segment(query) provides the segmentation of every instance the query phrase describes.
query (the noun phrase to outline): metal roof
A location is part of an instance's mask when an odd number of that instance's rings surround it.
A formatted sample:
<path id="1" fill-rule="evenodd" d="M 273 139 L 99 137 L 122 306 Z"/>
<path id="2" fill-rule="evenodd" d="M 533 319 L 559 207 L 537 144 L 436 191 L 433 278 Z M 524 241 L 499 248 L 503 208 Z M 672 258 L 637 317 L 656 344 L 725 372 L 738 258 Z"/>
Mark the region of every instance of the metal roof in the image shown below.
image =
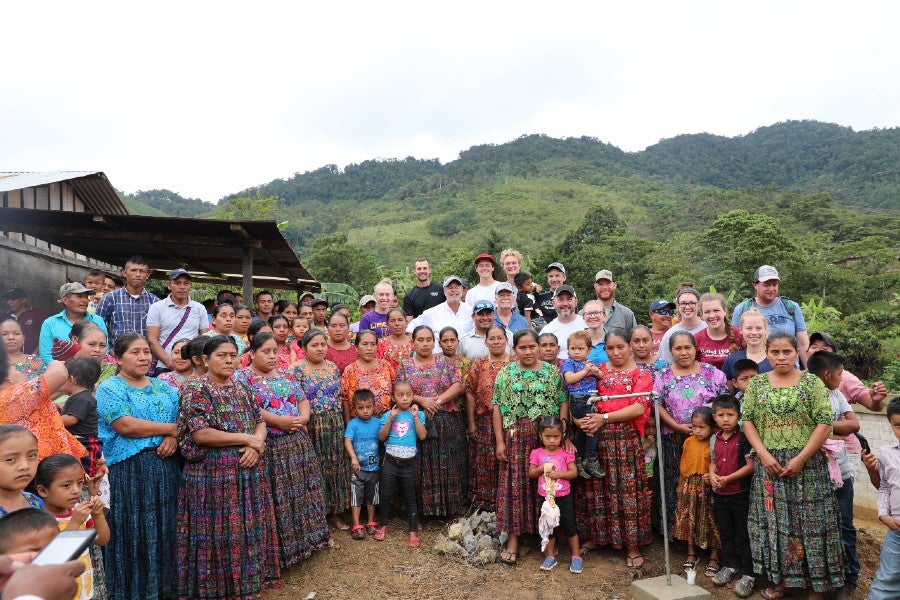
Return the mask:
<path id="1" fill-rule="evenodd" d="M 148 259 L 154 279 L 165 279 L 172 269 L 182 267 L 193 273 L 206 274 L 192 279 L 240 286 L 242 282 L 244 247 L 253 247 L 253 284 L 257 287 L 318 291 L 321 286 L 304 267 L 273 221 L 236 221 L 83 213 L 15 208 L 0 208 L 0 227 L 3 231 L 23 233 L 82 255 L 115 265 L 124 265 L 130 256 L 140 255 Z"/>
<path id="2" fill-rule="evenodd" d="M 44 186 L 60 182 L 68 182 L 73 188 L 78 196 L 84 203 L 87 211 L 106 214 L 127 215 L 128 211 L 118 194 L 103 172 L 89 171 L 53 171 L 51 172 L 0 172 L 0 193 L 21 189 Z"/>

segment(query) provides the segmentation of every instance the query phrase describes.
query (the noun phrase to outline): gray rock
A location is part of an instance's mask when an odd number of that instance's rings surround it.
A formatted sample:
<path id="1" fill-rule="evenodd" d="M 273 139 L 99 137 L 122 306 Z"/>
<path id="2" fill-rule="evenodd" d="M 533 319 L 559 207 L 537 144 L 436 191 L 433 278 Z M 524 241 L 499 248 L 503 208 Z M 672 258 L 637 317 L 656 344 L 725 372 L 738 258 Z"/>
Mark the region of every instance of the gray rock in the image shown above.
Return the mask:
<path id="1" fill-rule="evenodd" d="M 475 552 L 476 546 L 476 540 L 475 536 L 471 533 L 467 533 L 462 539 L 461 544 L 469 554 Z"/>
<path id="2" fill-rule="evenodd" d="M 492 549 L 482 549 L 478 551 L 474 559 L 479 563 L 484 565 L 485 564 L 496 562 L 499 556 L 497 551 Z"/>
<path id="3" fill-rule="evenodd" d="M 435 551 L 442 554 L 465 556 L 466 552 L 460 545 L 444 536 L 439 535 L 436 539 L 433 549 Z"/>
<path id="4" fill-rule="evenodd" d="M 499 546 L 498 542 L 489 536 L 480 536 L 476 542 L 476 551 L 485 550 L 495 550 Z"/>
<path id="5" fill-rule="evenodd" d="M 458 521 L 450 525 L 449 529 L 448 534 L 450 538 L 456 540 L 461 539 L 464 534 L 466 527 L 465 522 Z"/>

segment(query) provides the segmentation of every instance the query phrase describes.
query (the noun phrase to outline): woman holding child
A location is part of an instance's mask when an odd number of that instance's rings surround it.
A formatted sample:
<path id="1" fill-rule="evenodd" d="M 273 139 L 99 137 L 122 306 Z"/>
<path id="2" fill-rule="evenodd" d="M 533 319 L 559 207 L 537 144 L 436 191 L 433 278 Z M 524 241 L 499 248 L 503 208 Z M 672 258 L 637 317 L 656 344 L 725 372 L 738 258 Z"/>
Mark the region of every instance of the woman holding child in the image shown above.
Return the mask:
<path id="1" fill-rule="evenodd" d="M 842 587 L 844 583 L 842 546 L 837 499 L 832 489 L 825 456 L 819 449 L 831 433 L 832 418 L 831 407 L 826 388 L 819 378 L 795 367 L 798 356 L 798 342 L 791 334 L 779 331 L 771 334 L 766 343 L 767 357 L 774 370 L 754 377 L 748 385 L 742 406 L 744 434 L 758 456 L 751 492 L 748 526 L 755 572 L 768 576 L 776 586 L 763 590 L 763 597 L 772 600 L 784 597 L 787 588 L 806 588 L 810 600 L 823 599 L 823 592 Z"/>
<path id="2" fill-rule="evenodd" d="M 605 477 L 579 482 L 576 488 L 576 504 L 578 508 L 579 522 L 588 539 L 586 546 L 605 545 L 627 549 L 627 566 L 637 568 L 644 564 L 639 548 L 651 541 L 650 514 L 650 500 L 647 494 L 644 456 L 641 441 L 650 410 L 653 385 L 651 375 L 636 365 L 631 353 L 629 332 L 613 329 L 606 336 L 605 348 L 610 362 L 600 365 L 597 377 L 597 392 L 600 396 L 623 395 L 641 393 L 645 395 L 633 397 L 603 400 L 597 403 L 597 411 L 578 420 L 577 425 L 589 435 L 598 434 L 598 454 Z"/>
<path id="3" fill-rule="evenodd" d="M 501 553 L 500 560 L 513 565 L 517 561 L 520 533 L 537 533 L 537 520 L 539 511 L 536 479 L 529 479 L 529 457 L 532 450 L 540 446 L 537 425 L 543 416 L 558 415 L 565 422 L 568 418 L 568 403 L 562 376 L 557 368 L 539 359 L 538 334 L 529 328 L 515 333 L 512 341 L 517 360 L 502 368 L 495 382 L 493 400 L 493 423 L 499 472 L 497 487 L 497 528 L 508 534 L 507 546 Z"/>
<path id="4" fill-rule="evenodd" d="M 464 495 L 466 466 L 466 441 L 463 414 L 456 401 L 464 388 L 456 363 L 442 355 L 434 354 L 434 333 L 429 326 L 421 325 L 413 330 L 412 337 L 415 348 L 414 356 L 401 362 L 397 368 L 396 381 L 410 383 L 413 389 L 413 402 L 425 411 L 427 419 L 432 420 L 438 437 L 422 441 L 419 465 L 419 477 L 421 500 L 420 511 L 422 515 L 446 517 L 462 514 L 466 507 Z"/>
<path id="5" fill-rule="evenodd" d="M 179 402 L 177 392 L 167 384 L 147 376 L 151 362 L 150 344 L 136 332 L 118 335 L 113 350 L 120 371 L 99 385 L 96 394 L 98 417 L 98 431 L 109 470 L 110 494 L 110 510 L 107 518 L 111 533 L 110 541 L 104 548 L 107 593 L 116 600 L 174 597 L 178 589 L 172 557 L 175 551 L 176 512 L 182 465 L 176 441 L 176 420 Z"/>
<path id="6" fill-rule="evenodd" d="M 250 344 L 251 364 L 235 373 L 235 380 L 248 386 L 261 407 L 261 415 L 267 426 L 266 475 L 272 492 L 279 542 L 282 569 L 309 557 L 313 551 L 328 546 L 330 536 L 325 516 L 321 472 L 313 446 L 305 427 L 310 417 L 310 404 L 294 375 L 277 370 L 278 347 L 271 333 L 258 333 Z"/>

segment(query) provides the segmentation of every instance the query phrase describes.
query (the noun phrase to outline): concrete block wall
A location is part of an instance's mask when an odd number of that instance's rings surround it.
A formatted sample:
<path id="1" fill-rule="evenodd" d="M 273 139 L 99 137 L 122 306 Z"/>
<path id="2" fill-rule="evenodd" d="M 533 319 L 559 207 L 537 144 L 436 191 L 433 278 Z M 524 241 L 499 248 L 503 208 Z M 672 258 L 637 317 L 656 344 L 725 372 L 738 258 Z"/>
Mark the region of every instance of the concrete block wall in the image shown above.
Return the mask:
<path id="1" fill-rule="evenodd" d="M 884 412 L 874 413 L 858 405 L 852 405 L 860 422 L 860 433 L 867 438 L 874 453 L 881 447 L 893 443 L 896 439 L 891 430 Z M 855 513 L 871 518 L 877 518 L 877 498 L 878 490 L 872 486 L 865 466 L 860 464 L 854 483 L 854 495 Z M 890 396 L 885 403 L 890 402 Z"/>

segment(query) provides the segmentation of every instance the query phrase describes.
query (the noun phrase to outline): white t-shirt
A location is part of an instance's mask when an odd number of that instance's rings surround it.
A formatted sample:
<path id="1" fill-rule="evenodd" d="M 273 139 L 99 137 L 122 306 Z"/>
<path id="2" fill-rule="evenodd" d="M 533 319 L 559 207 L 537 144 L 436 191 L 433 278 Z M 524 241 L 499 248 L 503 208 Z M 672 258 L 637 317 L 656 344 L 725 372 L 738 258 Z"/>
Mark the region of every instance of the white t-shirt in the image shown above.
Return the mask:
<path id="1" fill-rule="evenodd" d="M 484 300 L 495 303 L 496 288 L 500 282 L 494 281 L 493 283 L 487 286 L 476 285 L 468 290 L 465 301 L 469 306 L 474 306 L 477 301 Z"/>
<path id="2" fill-rule="evenodd" d="M 574 332 L 588 329 L 584 320 L 581 316 L 577 315 L 571 323 L 563 323 L 559 321 L 559 318 L 555 319 L 549 323 L 541 330 L 541 334 L 548 333 L 552 333 L 557 337 L 560 349 L 559 358 L 564 359 L 568 359 L 567 341 L 569 336 Z"/>

